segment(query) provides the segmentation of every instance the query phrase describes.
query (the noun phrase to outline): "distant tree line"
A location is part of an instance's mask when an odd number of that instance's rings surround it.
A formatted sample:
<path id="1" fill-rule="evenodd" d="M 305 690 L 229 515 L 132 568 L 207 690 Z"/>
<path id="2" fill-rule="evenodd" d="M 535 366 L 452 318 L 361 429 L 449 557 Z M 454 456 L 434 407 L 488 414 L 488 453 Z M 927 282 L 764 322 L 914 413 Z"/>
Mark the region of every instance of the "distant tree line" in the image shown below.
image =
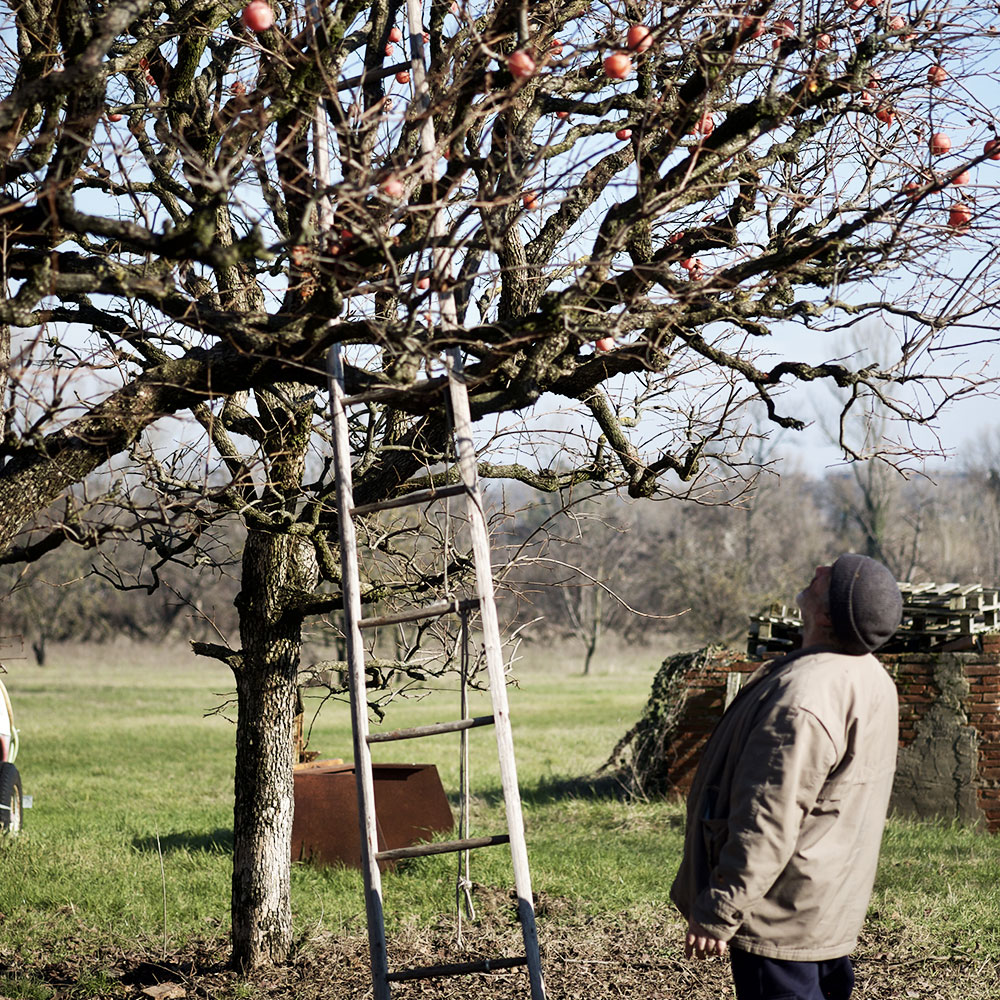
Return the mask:
<path id="1" fill-rule="evenodd" d="M 834 467 L 822 475 L 758 473 L 751 482 L 736 480 L 683 502 L 637 503 L 585 486 L 531 500 L 507 493 L 495 540 L 503 619 L 530 641 L 575 643 L 587 670 L 603 638 L 613 635 L 631 643 L 654 642 L 668 636 L 681 643 L 740 642 L 749 615 L 775 601 L 790 602 L 815 565 L 844 550 L 860 551 L 886 562 L 899 580 L 1000 584 L 1000 429 L 937 474 L 906 478 L 885 464 L 870 462 Z M 155 526 L 163 536 L 151 547 L 126 536 L 113 545 L 65 545 L 31 563 L 0 565 L 3 634 L 20 638 L 42 664 L 52 641 L 107 641 L 122 636 L 141 641 L 207 641 L 236 632 L 240 534 L 223 519 L 208 528 L 203 525 L 191 558 L 183 556 L 187 525 Z M 336 614 L 328 627 L 313 628 L 308 639 L 314 657 L 323 658 L 338 642 Z M 171 558 L 156 560 L 157 549 Z"/>
<path id="2" fill-rule="evenodd" d="M 698 502 L 626 503 L 617 497 L 597 494 L 554 497 L 518 513 L 506 542 L 520 555 L 507 577 L 506 611 L 514 624 L 534 623 L 524 634 L 542 641 L 577 642 L 586 671 L 603 637 L 611 633 L 633 644 L 670 637 L 692 647 L 709 642 L 742 643 L 749 616 L 774 602 L 790 603 L 815 566 L 843 551 L 858 551 L 884 561 L 900 581 L 977 583 L 1000 587 L 1000 434 L 994 434 L 942 472 L 905 478 L 887 465 L 867 462 L 832 468 L 821 476 L 761 473 L 752 484 L 733 482 L 727 490 L 697 497 Z"/>

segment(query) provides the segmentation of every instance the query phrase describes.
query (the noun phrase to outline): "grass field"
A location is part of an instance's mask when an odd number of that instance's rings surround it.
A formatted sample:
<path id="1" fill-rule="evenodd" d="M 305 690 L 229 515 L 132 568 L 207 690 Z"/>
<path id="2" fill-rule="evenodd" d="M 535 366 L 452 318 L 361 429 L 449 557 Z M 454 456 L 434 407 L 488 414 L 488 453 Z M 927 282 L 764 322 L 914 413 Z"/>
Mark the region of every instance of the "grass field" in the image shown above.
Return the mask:
<path id="1" fill-rule="evenodd" d="M 225 669 L 194 660 L 186 651 L 121 647 L 58 650 L 44 669 L 20 660 L 8 664 L 7 681 L 22 739 L 18 762 L 26 793 L 35 797 L 21 837 L 0 844 L 0 996 L 134 996 L 110 971 L 116 954 L 146 954 L 151 961 L 211 941 L 222 952 L 228 925 L 234 726 L 212 710 L 226 702 L 233 684 Z M 517 668 L 518 684 L 510 694 L 534 886 L 541 896 L 539 929 L 543 943 L 597 927 L 646 927 L 662 961 L 676 962 L 680 930 L 666 895 L 680 851 L 682 811 L 676 802 L 629 802 L 585 793 L 576 779 L 593 773 L 642 710 L 657 663 L 655 651 L 618 655 L 587 678 L 550 651 L 529 651 Z M 892 996 L 892 981 L 905 985 L 898 996 L 995 997 L 1000 940 L 1000 840 L 959 826 L 893 821 L 887 831 L 879 877 L 860 953 L 859 974 L 868 966 L 874 974 L 866 996 Z M 302 948 L 327 936 L 359 936 L 365 931 L 360 881 L 353 871 L 294 866 L 293 910 Z M 455 920 L 455 859 L 447 855 L 410 864 L 385 877 L 385 895 L 390 937 Z M 473 735 L 474 833 L 501 832 L 503 823 L 491 730 Z M 416 760 L 437 764 L 447 790 L 457 784 L 457 738 L 439 738 L 378 748 L 382 760 Z M 312 727 L 311 746 L 325 757 L 351 757 L 348 706 L 328 702 Z M 442 690 L 417 703 L 395 703 L 385 724 L 393 728 L 455 717 L 455 692 Z M 504 849 L 473 854 L 473 881 L 503 891 L 513 883 Z M 58 986 L 44 970 L 72 962 L 76 981 Z M 959 970 L 961 983 L 951 994 L 940 985 Z"/>

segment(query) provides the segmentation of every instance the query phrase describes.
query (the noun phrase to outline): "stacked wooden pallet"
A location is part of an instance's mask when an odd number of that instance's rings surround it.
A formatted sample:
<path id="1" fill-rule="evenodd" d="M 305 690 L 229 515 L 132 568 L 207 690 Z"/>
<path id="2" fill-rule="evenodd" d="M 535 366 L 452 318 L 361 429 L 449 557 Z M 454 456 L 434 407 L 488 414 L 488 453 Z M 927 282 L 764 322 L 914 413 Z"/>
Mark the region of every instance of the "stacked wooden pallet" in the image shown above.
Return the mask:
<path id="1" fill-rule="evenodd" d="M 1000 593 L 997 589 L 985 588 L 981 585 L 937 584 L 912 584 L 904 583 L 899 585 L 904 599 L 903 623 L 896 639 L 902 641 L 901 649 L 934 649 L 964 637 L 997 630 L 1000 610 Z"/>
<path id="2" fill-rule="evenodd" d="M 761 659 L 767 654 L 788 652 L 798 647 L 801 642 L 801 618 L 798 608 L 794 605 L 786 605 L 779 603 L 772 603 L 769 608 L 750 618 L 747 653 L 750 658 Z"/>
<path id="3" fill-rule="evenodd" d="M 904 604 L 902 624 L 894 637 L 880 650 L 886 653 L 918 650 L 931 651 L 946 648 L 972 647 L 976 634 L 1000 631 L 1000 590 L 979 585 L 900 583 Z M 773 603 L 768 609 L 751 617 L 748 641 L 748 655 L 759 659 L 768 654 L 787 652 L 797 647 L 801 639 L 801 620 L 797 607 Z"/>

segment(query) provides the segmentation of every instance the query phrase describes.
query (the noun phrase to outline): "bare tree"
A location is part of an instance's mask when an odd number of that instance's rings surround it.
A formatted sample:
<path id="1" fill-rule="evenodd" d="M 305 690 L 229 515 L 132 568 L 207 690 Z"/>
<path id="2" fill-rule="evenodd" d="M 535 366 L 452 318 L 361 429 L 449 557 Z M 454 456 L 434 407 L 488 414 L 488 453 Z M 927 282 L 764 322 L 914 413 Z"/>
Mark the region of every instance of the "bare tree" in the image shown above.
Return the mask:
<path id="1" fill-rule="evenodd" d="M 92 471 L 140 459 L 163 516 L 177 506 L 209 519 L 234 514 L 245 525 L 239 639 L 198 646 L 233 666 L 239 696 L 233 898 L 234 961 L 245 968 L 285 957 L 291 944 L 287 848 L 291 817 L 291 725 L 303 621 L 337 606 L 336 519 L 323 443 L 324 353 L 334 340 L 346 345 L 348 391 L 396 386 L 398 394 L 357 415 L 355 497 L 362 504 L 446 478 L 447 421 L 437 356 L 451 345 L 465 350 L 473 413 L 483 429 L 481 474 L 551 491 L 590 481 L 641 499 L 700 494 L 751 463 L 744 446 L 755 408 L 772 427 L 802 427 L 783 391 L 791 383 L 831 382 L 847 409 L 874 395 L 902 421 L 932 421 L 949 397 L 985 387 L 960 347 L 998 329 L 996 119 L 987 97 L 996 80 L 993 37 L 980 7 L 944 1 L 914 14 L 848 3 L 670 6 L 493 0 L 402 5 L 394 0 L 321 4 L 315 18 L 291 2 L 251 13 L 217 0 L 114 0 L 102 6 L 21 0 L 6 14 L 0 88 L 2 323 L 6 410 L 0 490 L 0 546 Z M 827 332 L 888 312 L 902 329 L 893 356 L 879 365 L 823 351 Z M 421 570 L 396 581 L 369 579 L 366 600 L 404 599 L 437 581 Z M 384 531 L 373 523 L 367 539 L 400 561 Z M 169 532 L 157 542 L 165 558 L 190 542 Z M 959 361 L 940 371 L 931 353 L 949 346 Z M 537 410 L 551 398 L 563 413 L 546 423 Z"/>

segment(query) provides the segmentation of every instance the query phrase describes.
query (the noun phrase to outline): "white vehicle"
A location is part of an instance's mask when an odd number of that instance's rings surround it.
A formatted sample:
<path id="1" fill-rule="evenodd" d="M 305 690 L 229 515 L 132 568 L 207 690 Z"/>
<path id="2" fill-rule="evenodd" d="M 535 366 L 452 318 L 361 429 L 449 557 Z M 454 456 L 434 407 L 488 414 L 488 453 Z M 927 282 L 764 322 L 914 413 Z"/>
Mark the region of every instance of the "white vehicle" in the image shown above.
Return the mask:
<path id="1" fill-rule="evenodd" d="M 0 832 L 15 835 L 21 830 L 24 804 L 20 776 L 14 764 L 18 748 L 18 733 L 14 725 L 12 709 L 8 693 L 4 684 L 0 680 Z"/>

